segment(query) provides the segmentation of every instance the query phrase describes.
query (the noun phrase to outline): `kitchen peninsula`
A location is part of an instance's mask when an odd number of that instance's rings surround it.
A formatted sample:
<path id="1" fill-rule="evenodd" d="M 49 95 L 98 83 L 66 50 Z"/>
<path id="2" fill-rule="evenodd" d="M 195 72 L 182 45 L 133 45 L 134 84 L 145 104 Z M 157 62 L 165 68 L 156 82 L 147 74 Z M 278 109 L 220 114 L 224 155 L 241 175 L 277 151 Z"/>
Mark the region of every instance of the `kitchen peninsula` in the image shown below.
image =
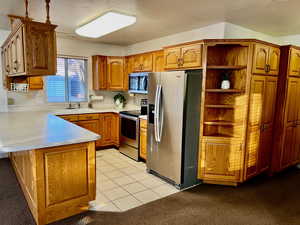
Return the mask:
<path id="1" fill-rule="evenodd" d="M 96 134 L 46 112 L 12 112 L 8 113 L 0 113 L 0 153 L 9 153 L 13 167 L 30 209 L 38 225 L 47 224 L 82 212 L 88 210 L 88 203 L 95 199 L 96 191 L 95 156 L 95 141 L 101 137 Z"/>

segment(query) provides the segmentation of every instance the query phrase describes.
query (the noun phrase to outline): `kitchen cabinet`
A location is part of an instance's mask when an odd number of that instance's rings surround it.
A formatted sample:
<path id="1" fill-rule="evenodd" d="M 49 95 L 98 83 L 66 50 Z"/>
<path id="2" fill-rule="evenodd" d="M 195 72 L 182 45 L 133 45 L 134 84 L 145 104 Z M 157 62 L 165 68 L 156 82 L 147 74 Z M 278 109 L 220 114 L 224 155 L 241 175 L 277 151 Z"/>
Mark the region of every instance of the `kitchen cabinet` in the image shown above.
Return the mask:
<path id="1" fill-rule="evenodd" d="M 272 154 L 272 165 L 271 172 L 273 173 L 278 172 L 288 167 L 296 164 L 300 162 L 300 148 L 299 144 L 300 136 L 300 107 L 298 103 L 300 96 L 300 84 L 298 55 L 300 51 L 300 48 L 295 46 L 281 46 L 281 57 L 277 99 L 275 119 L 274 120 L 275 124 L 273 149 Z"/>
<path id="2" fill-rule="evenodd" d="M 196 44 L 191 44 L 183 45 L 172 47 L 166 47 L 164 50 L 164 66 L 165 70 L 183 69 L 194 68 L 198 68 L 202 67 L 202 46 L 201 42 Z"/>
<path id="3" fill-rule="evenodd" d="M 247 143 L 246 166 L 247 164 L 246 177 L 247 179 L 258 174 L 263 172 L 269 168 L 271 164 L 272 141 L 273 131 L 273 124 L 275 112 L 277 85 L 277 77 L 262 76 L 258 75 L 254 75 L 251 82 L 250 99 L 250 107 L 249 112 L 248 129 L 247 134 L 248 136 Z"/>
<path id="4" fill-rule="evenodd" d="M 140 158 L 144 159 L 145 161 L 147 158 L 147 119 L 140 119 L 140 141 L 139 154 Z"/>
<path id="5" fill-rule="evenodd" d="M 102 136 L 101 137 L 100 139 L 96 141 L 96 147 L 103 147 L 110 146 L 115 145 L 113 146 L 119 147 L 119 115 L 115 113 L 98 113 L 100 114 L 94 113 L 96 114 L 88 114 L 66 115 L 60 115 L 59 117 L 75 124 L 86 129 L 98 134 Z"/>
<path id="6" fill-rule="evenodd" d="M 157 51 L 153 53 L 153 72 L 163 72 L 164 70 L 164 51 L 162 50 L 158 51 Z"/>
<path id="7" fill-rule="evenodd" d="M 300 78 L 300 49 L 292 48 L 291 47 L 289 58 L 290 58 L 289 69 L 289 76 L 299 76 Z"/>
<path id="8" fill-rule="evenodd" d="M 2 46 L 2 55 L 5 67 L 6 75 L 9 76 L 31 76 L 56 75 L 56 36 L 55 31 L 56 25 L 41 23 L 26 19 L 22 17 L 18 17 L 13 20 L 19 20 L 18 26 L 14 26 L 11 33 Z"/>
<path id="9" fill-rule="evenodd" d="M 201 144 L 202 151 L 201 152 L 201 168 L 199 172 L 201 173 L 201 178 L 205 180 L 206 183 L 214 183 L 217 179 L 219 183 L 229 184 L 236 185 L 241 178 L 242 169 L 242 150 L 241 143 L 237 140 L 232 139 L 230 140 L 222 139 L 224 140 L 210 138 L 206 138 Z"/>
<path id="10" fill-rule="evenodd" d="M 146 53 L 135 55 L 133 57 L 133 68 L 134 72 L 152 72 L 153 70 L 153 56 L 151 52 L 150 53 Z"/>
<path id="11" fill-rule="evenodd" d="M 253 51 L 253 46 L 258 44 L 253 40 L 203 40 L 204 55 L 203 62 L 206 62 L 206 69 L 203 75 L 204 90 L 202 92 L 201 117 L 200 130 L 199 165 L 198 178 L 203 180 L 204 183 L 210 183 L 228 185 L 237 185 L 271 168 L 271 159 L 273 139 L 275 109 L 277 94 L 277 88 L 278 76 L 270 74 L 257 75 L 253 73 L 253 65 L 254 61 L 248 60 L 254 57 L 253 53 L 258 54 L 263 66 L 268 60 L 270 49 L 267 43 L 260 49 L 260 53 Z M 223 73 L 230 69 L 230 89 L 224 90 L 220 88 Z M 276 56 L 278 52 L 276 49 Z"/>
<path id="12" fill-rule="evenodd" d="M 128 74 L 125 74 L 125 58 L 123 57 L 107 57 L 107 81 L 108 89 L 111 90 L 128 90 Z"/>
<path id="13" fill-rule="evenodd" d="M 28 76 L 27 81 L 29 85 L 29 89 L 32 90 L 39 90 L 43 89 L 44 86 L 43 77 L 37 76 L 31 76 L 33 77 L 29 77 Z"/>
<path id="14" fill-rule="evenodd" d="M 96 56 L 92 56 L 92 62 L 93 70 L 92 68 L 93 76 L 93 89 L 96 90 L 105 90 L 120 91 L 124 91 L 128 90 L 128 75 L 125 70 L 125 57 L 111 56 L 104 56 L 98 55 Z"/>
<path id="15" fill-rule="evenodd" d="M 119 146 L 119 117 L 117 114 L 111 113 L 104 113 L 99 115 L 102 117 L 103 122 L 102 139 L 102 144 L 105 145 L 115 145 Z"/>
<path id="16" fill-rule="evenodd" d="M 277 47 L 275 47 L 263 44 L 255 44 L 254 50 L 253 61 L 253 66 L 252 73 L 255 74 L 277 75 L 278 75 L 279 71 L 280 53 L 280 49 Z"/>
<path id="17" fill-rule="evenodd" d="M 128 75 L 134 72 L 134 56 L 126 56 L 125 59 L 125 64 L 126 64 L 125 66 L 126 74 L 128 74 Z"/>
<path id="18" fill-rule="evenodd" d="M 107 88 L 107 58 L 106 56 L 96 55 L 94 56 L 92 56 L 92 65 L 93 83 L 93 89 L 96 90 L 106 90 Z"/>

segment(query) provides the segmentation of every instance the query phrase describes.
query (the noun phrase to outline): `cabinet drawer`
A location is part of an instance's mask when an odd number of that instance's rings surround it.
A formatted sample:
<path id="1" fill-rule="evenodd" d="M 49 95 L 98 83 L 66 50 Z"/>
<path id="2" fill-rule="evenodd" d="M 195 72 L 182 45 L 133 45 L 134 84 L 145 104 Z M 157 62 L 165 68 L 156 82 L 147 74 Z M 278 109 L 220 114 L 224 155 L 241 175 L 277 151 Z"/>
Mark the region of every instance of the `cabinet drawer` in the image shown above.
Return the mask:
<path id="1" fill-rule="evenodd" d="M 61 118 L 70 122 L 74 122 L 78 121 L 78 115 L 61 115 L 63 116 L 58 116 Z"/>
<path id="2" fill-rule="evenodd" d="M 146 128 L 147 130 L 147 120 L 145 119 L 140 119 L 140 127 L 142 128 Z"/>
<path id="3" fill-rule="evenodd" d="M 99 114 L 82 114 L 78 116 L 78 120 L 80 121 L 85 120 L 95 120 L 99 119 Z"/>

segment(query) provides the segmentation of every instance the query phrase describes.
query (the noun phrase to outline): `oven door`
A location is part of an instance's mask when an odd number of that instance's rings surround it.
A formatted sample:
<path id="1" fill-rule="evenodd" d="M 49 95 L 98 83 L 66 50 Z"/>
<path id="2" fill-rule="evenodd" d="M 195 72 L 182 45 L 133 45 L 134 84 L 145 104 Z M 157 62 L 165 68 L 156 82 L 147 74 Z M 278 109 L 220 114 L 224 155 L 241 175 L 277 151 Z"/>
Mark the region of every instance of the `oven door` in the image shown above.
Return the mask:
<path id="1" fill-rule="evenodd" d="M 139 145 L 139 118 L 137 117 L 120 114 L 121 126 L 121 145 L 124 144 L 128 145 L 134 148 L 138 149 Z"/>

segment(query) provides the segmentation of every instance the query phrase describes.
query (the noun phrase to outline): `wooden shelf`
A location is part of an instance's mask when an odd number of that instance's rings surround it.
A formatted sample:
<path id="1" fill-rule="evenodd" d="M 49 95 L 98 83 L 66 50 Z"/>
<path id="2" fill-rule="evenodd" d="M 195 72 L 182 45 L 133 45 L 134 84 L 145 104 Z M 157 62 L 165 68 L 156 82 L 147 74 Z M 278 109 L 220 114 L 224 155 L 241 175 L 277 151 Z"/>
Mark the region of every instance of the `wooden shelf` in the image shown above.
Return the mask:
<path id="1" fill-rule="evenodd" d="M 244 90 L 236 89 L 207 89 L 204 91 L 211 93 L 242 93 L 243 91 Z"/>
<path id="2" fill-rule="evenodd" d="M 210 105 L 205 105 L 206 108 L 218 108 L 231 109 L 235 108 L 235 105 L 214 105 L 208 104 Z"/>
<path id="3" fill-rule="evenodd" d="M 237 66 L 231 65 L 233 66 L 227 65 L 209 65 L 208 64 L 207 69 L 213 69 L 228 70 L 239 70 L 247 68 L 247 65 L 235 65 Z"/>
<path id="4" fill-rule="evenodd" d="M 216 120 L 214 121 L 208 121 L 204 122 L 205 125 L 209 125 L 222 126 L 232 126 L 237 125 L 233 122 L 221 120 Z"/>

